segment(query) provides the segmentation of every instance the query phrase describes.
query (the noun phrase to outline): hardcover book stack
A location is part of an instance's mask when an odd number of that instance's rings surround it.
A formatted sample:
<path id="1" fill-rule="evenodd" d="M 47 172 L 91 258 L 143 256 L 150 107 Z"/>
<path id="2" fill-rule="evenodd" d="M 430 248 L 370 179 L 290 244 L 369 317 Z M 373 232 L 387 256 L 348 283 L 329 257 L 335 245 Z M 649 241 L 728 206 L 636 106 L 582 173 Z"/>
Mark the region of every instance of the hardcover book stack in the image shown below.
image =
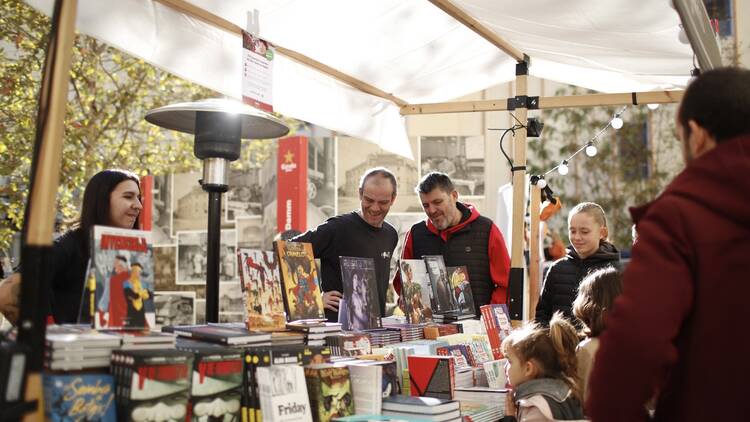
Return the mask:
<path id="1" fill-rule="evenodd" d="M 460 400 L 460 409 L 463 422 L 495 422 L 503 418 L 504 414 L 504 396 L 501 402 L 495 399 L 488 401 L 470 401 Z"/>
<path id="2" fill-rule="evenodd" d="M 287 323 L 287 329 L 303 333 L 305 342 L 310 346 L 324 346 L 326 343 L 326 337 L 330 335 L 334 335 L 341 332 L 341 323 L 323 322 L 314 322 L 310 323 Z"/>
<path id="3" fill-rule="evenodd" d="M 115 391 L 118 419 L 122 421 L 171 420 L 184 420 L 188 414 L 188 402 L 190 395 L 191 378 L 193 365 L 193 353 L 174 350 L 136 350 L 134 351 L 115 351 L 112 355 L 111 371 L 116 385 Z"/>
<path id="4" fill-rule="evenodd" d="M 459 333 L 459 326 L 452 324 L 430 324 L 424 327 L 424 339 L 436 339 L 440 337 Z"/>
<path id="5" fill-rule="evenodd" d="M 279 331 L 271 333 L 271 346 L 277 346 L 304 345 L 306 336 L 305 334 L 300 332 L 286 331 Z"/>
<path id="6" fill-rule="evenodd" d="M 366 355 L 371 353 L 371 345 L 369 335 L 365 333 L 343 332 L 335 335 L 330 335 L 326 337 L 326 345 L 330 347 L 332 355 L 337 356 L 353 356 Z"/>
<path id="7" fill-rule="evenodd" d="M 213 342 L 230 346 L 242 346 L 259 345 L 270 342 L 272 333 L 246 330 L 243 324 L 229 323 L 211 323 L 200 325 L 174 326 L 163 327 L 162 331 L 174 333 L 176 336 L 202 341 Z"/>
<path id="8" fill-rule="evenodd" d="M 397 343 L 401 342 L 401 331 L 398 329 L 386 328 L 381 329 L 373 329 L 364 331 L 370 336 L 370 342 L 372 347 L 384 347 L 388 345 Z"/>
<path id="9" fill-rule="evenodd" d="M 105 368 L 109 366 L 112 351 L 120 347 L 121 341 L 119 337 L 94 331 L 88 326 L 73 325 L 75 326 L 51 326 L 47 328 L 46 337 L 45 359 L 44 364 L 47 369 L 68 371 L 92 368 Z"/>
<path id="10" fill-rule="evenodd" d="M 399 330 L 402 342 L 423 339 L 424 337 L 424 330 L 425 324 L 390 324 L 385 327 Z"/>
<path id="11" fill-rule="evenodd" d="M 119 337 L 122 344 L 120 350 L 138 350 L 161 349 L 174 349 L 176 336 L 174 334 L 154 331 L 115 330 L 103 330 L 103 332 Z"/>
<path id="12" fill-rule="evenodd" d="M 442 399 L 430 397 L 398 396 L 384 398 L 382 406 L 384 416 L 388 416 L 402 418 L 406 420 L 414 419 L 441 422 L 457 422 L 462 420 L 459 403 L 458 401 L 449 399 Z"/>

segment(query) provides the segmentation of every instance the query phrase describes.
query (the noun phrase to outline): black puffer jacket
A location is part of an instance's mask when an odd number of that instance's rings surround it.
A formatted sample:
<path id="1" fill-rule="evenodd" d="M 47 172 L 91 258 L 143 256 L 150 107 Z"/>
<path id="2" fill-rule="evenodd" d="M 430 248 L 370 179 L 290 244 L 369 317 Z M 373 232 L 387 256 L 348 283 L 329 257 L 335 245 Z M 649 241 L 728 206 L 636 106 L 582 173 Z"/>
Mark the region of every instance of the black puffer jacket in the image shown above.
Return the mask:
<path id="1" fill-rule="evenodd" d="M 555 262 L 549 270 L 546 276 L 541 296 L 536 308 L 535 320 L 542 325 L 548 325 L 555 311 L 561 311 L 567 319 L 575 321 L 572 312 L 572 304 L 576 297 L 581 280 L 588 274 L 594 270 L 609 266 L 621 269 L 620 262 L 620 254 L 614 245 L 605 241 L 600 241 L 599 249 L 592 255 L 582 260 L 572 246 L 568 246 L 566 256 Z"/>

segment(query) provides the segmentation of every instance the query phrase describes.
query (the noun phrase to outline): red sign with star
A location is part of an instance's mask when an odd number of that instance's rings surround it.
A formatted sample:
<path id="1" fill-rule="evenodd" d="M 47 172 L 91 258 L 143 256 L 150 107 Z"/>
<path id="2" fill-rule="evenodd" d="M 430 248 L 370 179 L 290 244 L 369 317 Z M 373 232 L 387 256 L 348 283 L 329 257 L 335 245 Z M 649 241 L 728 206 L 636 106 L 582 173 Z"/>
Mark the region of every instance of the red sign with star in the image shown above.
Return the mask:
<path id="1" fill-rule="evenodd" d="M 300 136 L 281 139 L 278 143 L 277 184 L 277 232 L 283 232 L 289 230 L 305 231 L 307 227 L 306 219 L 307 213 L 307 174 L 308 138 Z"/>

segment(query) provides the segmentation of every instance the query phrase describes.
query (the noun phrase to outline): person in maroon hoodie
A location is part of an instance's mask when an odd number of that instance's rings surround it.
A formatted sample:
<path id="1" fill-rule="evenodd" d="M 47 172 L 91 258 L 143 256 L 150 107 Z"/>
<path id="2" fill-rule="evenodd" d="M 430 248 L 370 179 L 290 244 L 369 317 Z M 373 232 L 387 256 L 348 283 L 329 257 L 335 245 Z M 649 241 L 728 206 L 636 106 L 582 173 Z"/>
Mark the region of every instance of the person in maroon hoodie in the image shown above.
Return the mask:
<path id="1" fill-rule="evenodd" d="M 480 215 L 474 206 L 458 201 L 458 193 L 448 175 L 438 172 L 430 172 L 422 178 L 415 190 L 419 195 L 427 219 L 413 225 L 407 233 L 402 253 L 401 259 L 420 259 L 425 255 L 443 255 L 446 266 L 466 266 L 475 304 L 475 310 L 479 316 L 480 306 L 491 303 L 506 303 L 510 260 L 500 229 L 488 218 Z M 394 282 L 394 290 L 401 295 L 401 281 L 397 272 Z"/>
<path id="2" fill-rule="evenodd" d="M 686 90 L 677 114 L 676 127 L 682 143 L 687 166 L 654 202 L 631 210 L 638 234 L 631 261 L 624 274 L 623 291 L 608 316 L 590 381 L 587 408 L 593 421 L 635 421 L 648 419 L 644 404 L 656 394 L 655 421 L 746 420 L 750 412 L 750 403 L 745 386 L 750 372 L 750 344 L 741 333 L 748 329 L 744 304 L 750 295 L 750 271 L 747 264 L 750 253 L 750 69 L 723 68 L 702 73 Z"/>

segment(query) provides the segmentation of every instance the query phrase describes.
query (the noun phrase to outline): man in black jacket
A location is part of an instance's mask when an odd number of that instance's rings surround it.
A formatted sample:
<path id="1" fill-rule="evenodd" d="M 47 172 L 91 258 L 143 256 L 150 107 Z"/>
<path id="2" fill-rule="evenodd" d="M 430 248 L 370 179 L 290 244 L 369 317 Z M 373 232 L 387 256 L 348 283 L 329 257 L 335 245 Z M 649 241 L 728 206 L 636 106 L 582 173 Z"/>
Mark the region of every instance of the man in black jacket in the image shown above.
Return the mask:
<path id="1" fill-rule="evenodd" d="M 321 287 L 326 316 L 329 321 L 337 321 L 339 302 L 342 297 L 343 287 L 339 256 L 373 258 L 375 262 L 375 269 L 378 288 L 380 315 L 384 314 L 387 289 L 389 282 L 391 256 L 398 240 L 397 231 L 385 219 L 390 208 L 395 201 L 397 192 L 397 183 L 394 174 L 381 166 L 366 171 L 361 179 L 359 189 L 360 209 L 330 218 L 320 225 L 294 238 L 293 241 L 312 243 L 314 256 L 321 260 Z"/>

